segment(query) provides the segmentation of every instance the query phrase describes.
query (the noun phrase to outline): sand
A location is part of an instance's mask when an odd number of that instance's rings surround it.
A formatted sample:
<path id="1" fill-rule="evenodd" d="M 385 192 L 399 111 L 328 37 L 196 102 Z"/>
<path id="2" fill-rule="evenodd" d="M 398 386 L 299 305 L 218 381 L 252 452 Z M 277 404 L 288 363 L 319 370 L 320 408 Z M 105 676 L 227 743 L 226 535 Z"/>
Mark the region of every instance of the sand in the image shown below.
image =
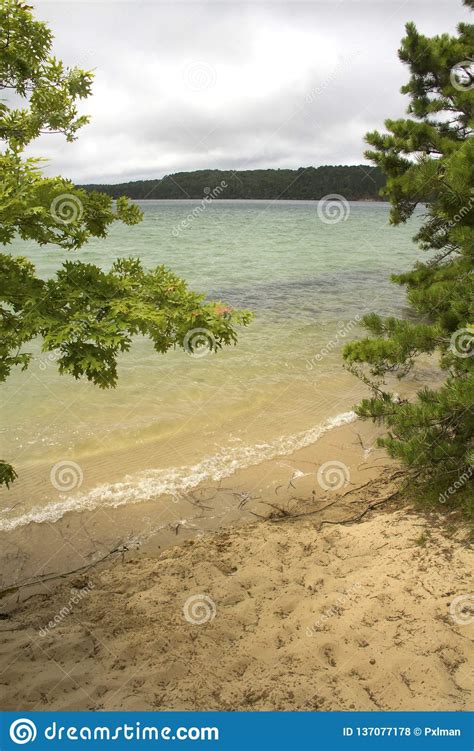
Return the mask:
<path id="1" fill-rule="evenodd" d="M 41 593 L 24 589 L 2 602 L 3 614 L 0 623 L 0 707 L 5 710 L 212 710 L 463 710 L 472 708 L 473 684 L 468 662 L 473 653 L 474 605 L 471 555 L 461 530 L 448 537 L 445 518 L 416 513 L 393 494 L 396 469 L 390 465 L 374 479 L 357 480 L 334 491 L 311 493 L 308 477 L 297 477 L 260 500 L 259 515 L 273 514 L 272 518 L 210 532 L 152 554 L 113 556 L 106 564 L 45 584 Z M 335 523 L 359 516 L 361 520 L 350 524 Z"/>
<path id="2" fill-rule="evenodd" d="M 255 521 L 255 514 L 267 516 L 269 509 L 267 502 L 293 506 L 293 496 L 311 499 L 322 497 L 330 481 L 347 489 L 377 477 L 392 466 L 383 452 L 374 448 L 378 431 L 370 424 L 357 421 L 326 432 L 316 442 L 290 454 L 278 456 L 263 462 L 256 456 L 256 463 L 245 468 L 237 468 L 233 474 L 218 481 L 208 481 L 179 495 L 161 497 L 115 507 L 106 506 L 84 511 L 70 511 L 56 522 L 31 523 L 11 531 L 0 533 L 0 590 L 33 578 L 72 570 L 97 561 L 113 549 L 122 546 L 131 552 L 139 550 L 153 555 L 185 539 L 195 539 L 208 532 L 227 526 Z M 323 470 L 319 482 L 317 472 L 322 466 Z"/>

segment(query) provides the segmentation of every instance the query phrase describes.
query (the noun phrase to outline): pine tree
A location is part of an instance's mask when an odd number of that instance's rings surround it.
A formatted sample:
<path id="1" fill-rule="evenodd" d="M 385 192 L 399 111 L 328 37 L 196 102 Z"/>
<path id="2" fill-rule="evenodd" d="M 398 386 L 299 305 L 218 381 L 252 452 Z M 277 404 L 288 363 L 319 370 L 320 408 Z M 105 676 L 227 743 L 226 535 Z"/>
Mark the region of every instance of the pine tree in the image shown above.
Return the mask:
<path id="1" fill-rule="evenodd" d="M 474 418 L 474 297 L 473 274 L 474 242 L 474 151 L 473 130 L 474 94 L 474 25 L 459 23 L 457 37 L 446 34 L 429 38 L 419 33 L 413 23 L 408 23 L 399 53 L 400 59 L 409 66 L 411 77 L 401 92 L 409 95 L 408 119 L 386 120 L 387 133 L 371 132 L 365 137 L 371 148 L 365 155 L 388 176 L 383 193 L 391 202 L 391 222 L 395 225 L 408 221 L 418 205 L 424 206 L 422 225 L 414 239 L 428 256 L 410 271 L 391 277 L 395 283 L 405 286 L 413 314 L 406 320 L 370 314 L 364 317 L 363 324 L 370 336 L 347 345 L 343 354 L 347 367 L 371 386 L 372 395 L 356 407 L 357 415 L 386 424 L 388 432 L 379 442 L 391 456 L 400 460 L 422 478 L 448 485 L 461 476 L 472 481 Z M 385 376 L 393 373 L 402 379 L 416 364 L 419 357 L 426 353 L 437 356 L 444 376 L 440 388 L 423 388 L 413 400 L 400 400 L 386 389 Z M 473 0 L 464 3 L 473 8 Z"/>

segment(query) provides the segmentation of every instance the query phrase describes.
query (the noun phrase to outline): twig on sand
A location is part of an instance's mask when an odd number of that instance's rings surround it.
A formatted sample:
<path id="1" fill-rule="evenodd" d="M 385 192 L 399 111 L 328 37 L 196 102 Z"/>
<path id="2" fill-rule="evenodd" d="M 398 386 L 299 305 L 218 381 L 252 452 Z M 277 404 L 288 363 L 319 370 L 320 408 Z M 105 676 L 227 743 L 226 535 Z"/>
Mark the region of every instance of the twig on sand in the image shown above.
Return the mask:
<path id="1" fill-rule="evenodd" d="M 256 497 L 252 496 L 251 492 L 243 491 L 241 492 L 233 492 L 232 495 L 239 499 L 238 509 L 242 510 L 248 502 L 252 500 L 257 501 L 255 500 L 260 500 L 260 497 Z"/>
<path id="2" fill-rule="evenodd" d="M 291 515 L 288 509 L 282 508 L 282 507 L 272 503 L 268 502 L 265 501 L 264 504 L 269 506 L 278 512 L 284 517 Z"/>
<path id="3" fill-rule="evenodd" d="M 214 507 L 203 504 L 200 500 L 194 498 L 192 494 L 193 493 L 188 493 L 183 496 L 184 500 L 188 502 L 192 505 L 202 510 L 206 509 L 209 510 L 213 510 Z"/>
<path id="4" fill-rule="evenodd" d="M 256 517 L 265 521 L 273 521 L 267 516 L 266 516 L 259 514 L 256 512 L 250 510 L 249 513 Z"/>
<path id="5" fill-rule="evenodd" d="M 363 511 L 356 515 L 342 520 L 322 520 L 320 524 L 320 528 L 326 524 L 330 525 L 347 524 L 354 523 L 360 520 L 371 510 L 385 503 L 395 497 L 401 490 L 397 489 L 377 502 L 368 505 Z M 255 515 L 273 523 L 278 523 L 284 521 L 295 520 L 320 513 L 328 508 L 337 504 L 340 499 L 338 498 L 319 509 L 308 512 L 304 512 L 299 514 L 294 514 L 286 513 L 282 516 L 278 518 L 271 518 L 256 514 Z"/>
<path id="6" fill-rule="evenodd" d="M 341 494 L 341 498 L 359 491 L 364 488 L 375 483 L 374 479 L 371 479 L 359 486 L 351 488 L 345 492 Z M 386 482 L 389 482 L 406 473 L 404 470 L 393 471 L 386 479 Z M 357 500 L 353 502 L 358 502 Z"/>
<path id="7" fill-rule="evenodd" d="M 273 518 L 263 517 L 272 522 L 278 522 L 283 521 L 289 519 L 298 519 L 303 517 L 310 516 L 315 514 L 320 513 L 326 509 L 336 504 L 338 499 L 337 499 L 326 505 L 321 508 L 310 511 L 297 514 L 291 514 L 288 512 L 283 516 L 279 518 Z M 300 498 L 296 500 L 301 500 Z"/>
<path id="8" fill-rule="evenodd" d="M 360 433 L 357 430 L 355 434 L 356 434 L 359 444 L 363 450 L 364 452 L 368 450 L 365 446 L 362 440 Z"/>
<path id="9" fill-rule="evenodd" d="M 343 520 L 323 520 L 321 523 L 320 528 L 326 524 L 334 524 L 332 525 L 342 524 L 340 525 L 354 523 L 360 521 L 368 512 L 381 505 L 382 505 L 390 500 L 394 497 L 399 494 L 400 490 L 398 488 L 387 496 L 381 500 L 374 503 L 368 505 L 361 513 L 347 519 Z"/>
<path id="10" fill-rule="evenodd" d="M 25 587 L 32 586 L 54 580 L 67 577 L 74 574 L 86 571 L 98 565 L 113 555 L 120 554 L 123 560 L 124 553 L 130 549 L 125 545 L 121 544 L 113 549 L 97 560 L 88 564 L 66 572 L 55 574 L 45 575 L 31 579 L 13 586 L 0 590 L 0 599 L 8 595 L 16 592 Z"/>
<path id="11" fill-rule="evenodd" d="M 360 486 L 351 488 L 343 493 L 341 495 L 342 498 L 350 494 L 358 491 L 373 483 L 373 480 L 369 480 L 361 485 Z"/>

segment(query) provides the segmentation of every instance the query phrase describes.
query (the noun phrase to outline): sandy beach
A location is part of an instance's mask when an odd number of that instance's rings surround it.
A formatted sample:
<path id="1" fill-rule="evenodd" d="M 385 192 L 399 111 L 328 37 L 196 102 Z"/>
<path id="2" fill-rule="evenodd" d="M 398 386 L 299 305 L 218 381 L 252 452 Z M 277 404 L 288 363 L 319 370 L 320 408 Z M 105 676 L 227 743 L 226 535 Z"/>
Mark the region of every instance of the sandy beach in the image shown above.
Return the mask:
<path id="1" fill-rule="evenodd" d="M 228 751 L 379 751 L 403 744 L 403 751 L 437 751 L 473 751 L 474 667 L 474 310 L 473 301 L 474 193 L 473 0 L 394 2 L 101 2 L 40 3 L 0 0 L 0 661 L 0 751 L 28 744 L 34 751 L 87 743 L 103 750 L 154 749 L 160 740 Z"/>
<path id="2" fill-rule="evenodd" d="M 0 704 L 2 709 L 305 710 L 463 710 L 472 705 L 472 683 L 469 668 L 474 632 L 472 561 L 462 526 L 450 534 L 446 516 L 420 514 L 395 494 L 399 471 L 374 444 L 376 431 L 369 425 L 357 422 L 332 431 L 294 455 L 237 473 L 227 485 L 195 493 L 194 523 L 177 527 L 173 519 L 139 548 L 119 551 L 100 564 L 75 562 L 90 567 L 76 573 L 19 590 L 2 599 L 0 630 Z M 51 544 L 51 535 L 78 532 L 82 523 L 78 513 L 61 525 L 30 525 L 21 542 L 25 549 L 43 535 L 43 545 Z M 224 525 L 202 506 L 218 507 L 225 497 L 230 501 Z M 332 474 L 322 478 L 316 469 L 332 461 Z M 66 555 L 54 564 L 73 563 Z"/>

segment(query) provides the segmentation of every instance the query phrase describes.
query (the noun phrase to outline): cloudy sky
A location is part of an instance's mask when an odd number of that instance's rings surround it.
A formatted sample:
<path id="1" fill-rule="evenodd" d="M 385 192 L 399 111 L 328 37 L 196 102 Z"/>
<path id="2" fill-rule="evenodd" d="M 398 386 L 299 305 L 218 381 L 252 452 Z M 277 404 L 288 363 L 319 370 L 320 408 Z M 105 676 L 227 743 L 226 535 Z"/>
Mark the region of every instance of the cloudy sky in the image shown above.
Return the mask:
<path id="1" fill-rule="evenodd" d="M 91 123 L 80 131 L 79 140 L 71 145 L 58 135 L 43 136 L 29 152 L 50 158 L 49 174 L 62 174 L 78 182 L 118 182 L 131 179 L 160 177 L 171 172 L 204 168 L 243 169 L 362 163 L 364 144 L 364 132 L 382 126 L 384 118 L 402 116 L 407 102 L 398 92 L 408 76 L 396 53 L 406 20 L 414 20 L 423 34 L 454 32 L 457 22 L 469 18 L 460 0 L 307 0 L 303 2 L 285 0 L 237 2 L 233 0 L 162 1 L 92 0 L 36 0 L 36 15 L 49 23 L 55 34 L 55 53 L 69 65 L 96 69 L 93 95 L 80 109 L 93 117 Z"/>

